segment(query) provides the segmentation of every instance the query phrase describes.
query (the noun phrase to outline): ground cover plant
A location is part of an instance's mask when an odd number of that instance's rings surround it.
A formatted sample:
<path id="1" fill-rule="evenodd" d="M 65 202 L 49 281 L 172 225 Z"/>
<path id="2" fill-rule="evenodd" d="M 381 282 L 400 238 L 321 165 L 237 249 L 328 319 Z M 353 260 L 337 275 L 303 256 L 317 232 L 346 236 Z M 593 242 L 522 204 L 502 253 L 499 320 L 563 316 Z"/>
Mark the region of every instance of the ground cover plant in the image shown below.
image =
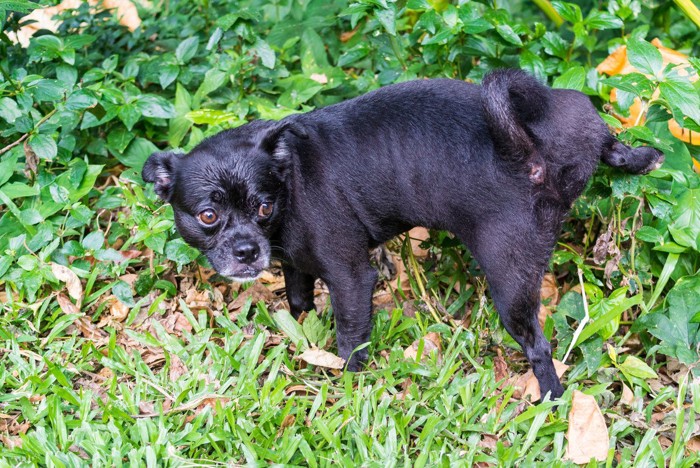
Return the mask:
<path id="1" fill-rule="evenodd" d="M 132 32 L 96 3 L 62 11 L 57 31 L 39 31 L 24 48 L 13 41 L 26 13 L 38 6 L 28 1 L 0 1 L 0 465 L 186 466 L 219 464 L 485 466 L 568 465 L 595 457 L 607 466 L 693 466 L 700 463 L 700 179 L 697 175 L 700 137 L 699 68 L 700 16 L 691 1 L 647 2 L 628 0 L 601 2 L 390 0 L 156 1 L 136 4 L 142 21 Z M 355 374 L 338 372 L 328 296 L 319 283 L 316 310 L 298 323 L 286 312 L 281 277 L 276 268 L 254 285 L 234 285 L 217 276 L 175 233 L 171 212 L 140 179 L 140 167 L 153 150 L 169 147 L 188 150 L 205 137 L 255 118 L 274 119 L 334 103 L 397 81 L 428 77 L 449 77 L 479 82 L 487 71 L 500 67 L 523 68 L 550 85 L 581 90 L 590 96 L 610 126 L 629 144 L 649 144 L 666 152 L 665 167 L 644 177 L 631 177 L 602 166 L 567 220 L 543 289 L 542 326 L 556 344 L 555 357 L 569 366 L 563 378 L 567 390 L 559 405 L 532 405 L 525 358 L 501 327 L 479 268 L 464 248 L 445 232 L 418 232 L 390 243 L 398 275 L 386 273 L 375 294 L 376 311 L 368 370 Z M 586 395 L 593 397 L 594 417 L 576 433 Z"/>

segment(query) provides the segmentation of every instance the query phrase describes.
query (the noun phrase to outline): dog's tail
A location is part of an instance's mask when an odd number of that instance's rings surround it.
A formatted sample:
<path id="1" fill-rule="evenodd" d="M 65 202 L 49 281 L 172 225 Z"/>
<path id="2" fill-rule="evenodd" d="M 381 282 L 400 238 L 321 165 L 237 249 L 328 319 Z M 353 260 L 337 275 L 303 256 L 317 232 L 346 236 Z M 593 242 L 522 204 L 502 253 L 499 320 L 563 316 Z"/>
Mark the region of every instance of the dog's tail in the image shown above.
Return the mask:
<path id="1" fill-rule="evenodd" d="M 512 69 L 504 69 L 489 73 L 484 79 L 482 85 L 482 100 L 486 118 L 493 141 L 499 154 L 512 161 L 521 162 L 527 162 L 536 150 L 532 137 L 527 132 L 527 124 L 534 122 L 546 115 L 549 105 L 550 90 L 524 71 Z"/>

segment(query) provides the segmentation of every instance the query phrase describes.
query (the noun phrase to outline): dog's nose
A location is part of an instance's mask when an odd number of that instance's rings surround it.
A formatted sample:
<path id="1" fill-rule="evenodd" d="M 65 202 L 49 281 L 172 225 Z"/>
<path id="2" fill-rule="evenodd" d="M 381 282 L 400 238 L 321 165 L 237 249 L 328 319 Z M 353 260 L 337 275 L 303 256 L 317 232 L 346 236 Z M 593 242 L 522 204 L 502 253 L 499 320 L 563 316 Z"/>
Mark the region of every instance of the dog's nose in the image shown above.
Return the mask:
<path id="1" fill-rule="evenodd" d="M 233 249 L 233 253 L 237 260 L 241 262 L 241 263 L 250 264 L 256 260 L 257 260 L 259 253 L 259 247 L 254 243 L 250 241 L 244 240 L 245 241 L 240 241 L 234 245 Z"/>

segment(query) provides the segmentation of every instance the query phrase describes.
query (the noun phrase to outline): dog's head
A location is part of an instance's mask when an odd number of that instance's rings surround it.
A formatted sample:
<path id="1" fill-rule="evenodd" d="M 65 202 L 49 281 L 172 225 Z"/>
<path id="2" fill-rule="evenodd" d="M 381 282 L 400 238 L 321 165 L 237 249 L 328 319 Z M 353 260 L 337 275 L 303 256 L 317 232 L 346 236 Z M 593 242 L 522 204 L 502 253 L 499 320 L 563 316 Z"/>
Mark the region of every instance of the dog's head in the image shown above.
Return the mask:
<path id="1" fill-rule="evenodd" d="M 286 138 L 289 132 L 301 138 L 306 138 L 304 129 L 292 121 L 257 121 L 250 124 L 221 133 L 202 142 L 187 155 L 165 152 L 153 153 L 145 163 L 142 173 L 145 182 L 154 182 L 157 196 L 173 205 L 176 225 L 184 240 L 204 253 L 214 268 L 221 274 L 239 281 L 251 281 L 257 278 L 269 264 L 271 255 L 270 237 L 277 231 L 284 216 L 287 192 L 286 180 L 292 160 Z"/>

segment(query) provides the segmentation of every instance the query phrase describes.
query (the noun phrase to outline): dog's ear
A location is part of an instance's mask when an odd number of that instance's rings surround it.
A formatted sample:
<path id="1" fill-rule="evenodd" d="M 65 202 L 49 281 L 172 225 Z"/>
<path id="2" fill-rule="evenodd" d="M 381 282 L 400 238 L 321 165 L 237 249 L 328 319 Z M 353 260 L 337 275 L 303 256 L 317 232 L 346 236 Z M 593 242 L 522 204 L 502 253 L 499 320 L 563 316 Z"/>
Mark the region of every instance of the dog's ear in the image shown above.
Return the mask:
<path id="1" fill-rule="evenodd" d="M 174 183 L 174 166 L 177 155 L 171 152 L 156 152 L 149 157 L 144 165 L 142 172 L 143 181 L 155 183 L 154 187 L 157 194 L 162 200 L 169 201 L 172 195 Z"/>
<path id="2" fill-rule="evenodd" d="M 261 139 L 261 147 L 267 152 L 273 155 L 274 159 L 286 159 L 288 156 L 288 148 L 282 137 L 287 130 L 297 137 L 303 139 L 308 139 L 308 134 L 304 126 L 300 123 L 289 119 L 285 119 L 274 124 L 267 130 Z"/>
<path id="3" fill-rule="evenodd" d="M 635 174 L 645 174 L 660 167 L 664 159 L 663 153 L 653 147 L 643 146 L 631 148 L 616 140 L 613 144 L 603 152 L 602 157 L 603 162 L 613 167 L 619 168 L 627 172 Z"/>

